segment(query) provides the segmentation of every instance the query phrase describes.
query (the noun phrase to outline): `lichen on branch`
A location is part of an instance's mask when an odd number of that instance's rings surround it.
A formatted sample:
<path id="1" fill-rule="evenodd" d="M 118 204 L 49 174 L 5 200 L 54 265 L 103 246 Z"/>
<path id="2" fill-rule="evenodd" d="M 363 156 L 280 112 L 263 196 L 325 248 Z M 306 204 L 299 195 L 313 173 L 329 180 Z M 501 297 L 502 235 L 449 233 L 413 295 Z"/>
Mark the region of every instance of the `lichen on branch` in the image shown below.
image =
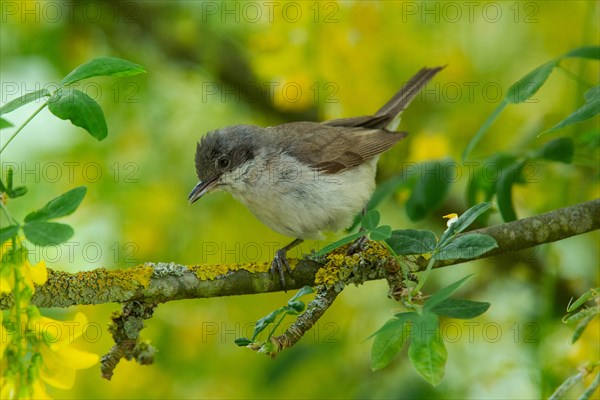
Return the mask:
<path id="1" fill-rule="evenodd" d="M 183 299 L 227 296 L 273 292 L 282 290 L 279 283 L 268 271 L 268 263 L 259 264 L 253 263 L 212 266 L 195 265 L 189 266 L 172 263 L 147 263 L 128 269 L 98 269 L 73 273 L 48 270 L 48 279 L 46 283 L 37 287 L 31 303 L 39 307 L 65 307 L 82 304 L 126 303 L 132 301 L 139 301 L 156 304 Z M 525 219 L 472 231 L 492 236 L 498 244 L 497 248 L 479 258 L 488 257 L 532 247 L 600 229 L 600 199 L 591 201 L 560 209 Z M 293 276 L 287 279 L 287 289 L 298 289 L 304 286 L 315 286 L 315 275 L 324 264 L 313 260 L 303 259 L 294 261 L 296 265 Z M 0 309 L 8 309 L 13 303 L 12 295 L 4 293 L 0 297 Z M 435 268 L 461 263 L 466 260 L 447 260 L 436 263 Z M 372 263 L 362 264 L 367 269 L 381 264 L 381 258 L 367 258 Z M 382 279 L 385 275 L 385 271 L 369 275 L 366 279 Z M 427 259 L 417 260 L 417 264 L 422 270 L 427 265 Z"/>

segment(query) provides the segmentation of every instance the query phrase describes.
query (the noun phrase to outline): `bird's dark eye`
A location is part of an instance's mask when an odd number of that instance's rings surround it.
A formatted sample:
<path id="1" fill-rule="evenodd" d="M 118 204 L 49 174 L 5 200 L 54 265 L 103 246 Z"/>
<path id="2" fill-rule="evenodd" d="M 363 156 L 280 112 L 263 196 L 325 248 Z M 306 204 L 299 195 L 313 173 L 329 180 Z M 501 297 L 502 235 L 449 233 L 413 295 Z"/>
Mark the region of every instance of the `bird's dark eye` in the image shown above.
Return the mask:
<path id="1" fill-rule="evenodd" d="M 230 160 L 225 156 L 221 156 L 223 157 L 218 158 L 216 162 L 218 167 L 222 169 L 223 169 L 227 168 L 230 164 Z"/>

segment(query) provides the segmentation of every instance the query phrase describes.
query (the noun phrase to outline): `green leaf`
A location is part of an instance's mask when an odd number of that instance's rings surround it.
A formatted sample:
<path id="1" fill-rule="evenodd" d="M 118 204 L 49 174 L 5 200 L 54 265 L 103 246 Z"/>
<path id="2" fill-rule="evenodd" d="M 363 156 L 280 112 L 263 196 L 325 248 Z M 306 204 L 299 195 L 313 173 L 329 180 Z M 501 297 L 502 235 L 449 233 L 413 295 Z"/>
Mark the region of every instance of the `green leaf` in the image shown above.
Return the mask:
<path id="1" fill-rule="evenodd" d="M 567 117 L 551 128 L 541 133 L 543 134 L 555 131 L 560 129 L 589 119 L 594 117 L 600 113 L 600 98 L 596 98 L 588 102 L 583 105 Z"/>
<path id="2" fill-rule="evenodd" d="M 516 162 L 516 157 L 511 155 L 501 154 L 493 154 L 484 161 L 474 172 L 468 184 L 467 193 L 467 200 L 470 207 L 482 201 L 487 202 L 491 200 L 496 192 L 496 184 L 502 170 Z"/>
<path id="3" fill-rule="evenodd" d="M 13 189 L 13 183 L 14 169 L 11 167 L 9 167 L 7 172 L 7 176 L 6 180 L 7 182 L 6 187 L 6 191 L 7 193 L 11 193 Z"/>
<path id="4" fill-rule="evenodd" d="M 309 294 L 314 293 L 314 289 L 312 287 L 308 286 L 303 286 L 288 302 L 288 306 L 289 304 L 289 303 L 294 301 L 303 296 Z"/>
<path id="5" fill-rule="evenodd" d="M 579 322 L 574 331 L 571 339 L 571 343 L 575 343 L 581 336 L 586 328 L 592 320 L 598 316 L 598 308 L 593 308 L 595 309 L 589 309 L 593 311 L 588 314 Z"/>
<path id="6" fill-rule="evenodd" d="M 14 198 L 12 199 L 20 197 L 24 195 L 28 192 L 28 189 L 24 186 L 20 186 L 15 188 L 9 193 L 9 197 Z"/>
<path id="7" fill-rule="evenodd" d="M 479 141 L 485 136 L 486 132 L 508 103 L 520 103 L 530 98 L 545 82 L 554 68 L 562 58 L 571 57 L 578 57 L 594 59 L 600 59 L 600 46 L 588 46 L 572 50 L 561 57 L 552 60 L 536 68 L 511 86 L 507 92 L 506 96 L 484 123 L 468 144 L 463 152 L 462 156 L 463 162 L 467 158 Z M 578 116 L 569 116 L 578 122 L 582 115 L 590 115 L 595 106 L 586 106 L 585 110 L 578 110 L 573 114 L 578 114 Z M 557 125 L 547 132 L 561 128 Z"/>
<path id="8" fill-rule="evenodd" d="M 488 235 L 476 233 L 468 234 L 457 237 L 446 245 L 438 250 L 433 255 L 434 260 L 445 260 L 468 259 L 476 258 L 484 254 L 493 249 L 498 247 L 498 245 L 494 238 Z"/>
<path id="9" fill-rule="evenodd" d="M 10 225 L 0 229 L 0 244 L 4 243 L 5 241 L 9 240 L 16 235 L 19 229 L 19 225 Z"/>
<path id="10" fill-rule="evenodd" d="M 498 117 L 505 107 L 509 104 L 506 99 L 503 99 L 492 113 L 486 120 L 473 137 L 469 142 L 463 151 L 462 155 L 462 159 L 464 162 L 475 147 L 481 140 L 485 135 L 492 124 Z"/>
<path id="11" fill-rule="evenodd" d="M 361 225 L 365 230 L 370 231 L 377 227 L 380 221 L 380 215 L 378 211 L 376 210 L 369 210 L 365 215 L 362 220 Z"/>
<path id="12" fill-rule="evenodd" d="M 411 361 L 416 371 L 431 384 L 437 386 L 441 381 L 445 374 L 445 367 L 447 359 L 447 351 L 440 333 L 437 316 L 433 314 L 425 314 L 417 320 L 413 321 L 413 331 L 411 335 L 411 342 L 408 354 Z"/>
<path id="13" fill-rule="evenodd" d="M 6 180 L 7 182 L 6 187 L 0 179 L 0 192 L 6 193 L 9 198 L 17 198 L 22 196 L 27 193 L 27 188 L 23 186 L 18 186 L 20 187 L 13 188 L 13 181 L 14 171 L 12 167 L 8 167 Z"/>
<path id="14" fill-rule="evenodd" d="M 444 288 L 434 294 L 428 299 L 425 302 L 423 308 L 425 312 L 428 312 L 434 307 L 448 298 L 458 290 L 464 283 L 468 279 L 473 275 L 468 275 L 463 278 Z"/>
<path id="15" fill-rule="evenodd" d="M 347 236 L 339 240 L 324 247 L 319 251 L 315 255 L 316 258 L 321 257 L 340 247 L 344 245 L 352 242 L 360 237 L 366 234 L 363 232 L 357 232 Z"/>
<path id="16" fill-rule="evenodd" d="M 570 324 L 581 320 L 585 318 L 589 315 L 598 313 L 598 309 L 596 308 L 589 308 L 587 307 L 569 315 L 564 316 L 563 318 L 563 322 L 566 323 Z"/>
<path id="17" fill-rule="evenodd" d="M 571 138 L 559 138 L 551 141 L 545 144 L 542 148 L 537 151 L 536 156 L 540 157 L 547 160 L 553 161 L 557 161 L 565 163 L 571 163 L 573 158 L 574 152 L 574 144 Z"/>
<path id="18" fill-rule="evenodd" d="M 383 225 L 385 226 L 379 226 L 370 232 L 369 237 L 371 240 L 376 241 L 386 240 L 386 239 L 390 238 L 392 232 L 392 228 L 388 225 Z"/>
<path id="19" fill-rule="evenodd" d="M 447 298 L 447 299 L 436 305 L 430 309 L 431 312 L 441 316 L 462 319 L 470 319 L 478 316 L 487 311 L 490 306 L 490 303 L 473 301 L 461 299 Z"/>
<path id="20" fill-rule="evenodd" d="M 567 307 L 567 311 L 570 312 L 580 307 L 588 301 L 593 298 L 599 295 L 600 291 L 600 288 L 593 288 L 588 291 L 582 295 L 576 300 Z"/>
<path id="21" fill-rule="evenodd" d="M 452 163 L 448 160 L 438 161 L 423 163 L 419 167 L 420 175 L 406 204 L 406 210 L 407 214 L 412 221 L 417 221 L 422 219 L 440 206 L 446 197 L 450 186 L 450 180 L 452 177 L 448 175 L 448 170 L 452 171 Z"/>
<path id="22" fill-rule="evenodd" d="M 600 85 L 598 85 L 593 87 L 586 91 L 584 95 L 584 99 L 588 102 L 600 98 Z"/>
<path id="23" fill-rule="evenodd" d="M 241 347 L 245 347 L 253 343 L 253 341 L 247 338 L 241 337 L 243 338 L 236 338 L 234 341 L 235 344 Z"/>
<path id="24" fill-rule="evenodd" d="M 99 76 L 131 76 L 146 72 L 143 66 L 122 59 L 111 57 L 100 57 L 92 60 L 76 68 L 63 79 L 60 84 L 62 86 L 68 85 L 87 78 Z"/>
<path id="25" fill-rule="evenodd" d="M 405 344 L 410 332 L 410 319 L 416 316 L 416 313 L 403 313 L 387 321 L 377 332 L 372 335 L 375 338 L 371 349 L 371 368 L 375 371 L 383 368 L 388 365 Z"/>
<path id="26" fill-rule="evenodd" d="M 396 325 L 386 323 L 376 331 L 367 337 L 365 340 L 368 340 L 382 333 L 385 333 L 392 330 L 396 330 Z M 394 316 L 394 319 L 398 319 L 408 321 L 419 315 L 415 312 L 404 312 L 400 313 L 396 313 Z"/>
<path id="27" fill-rule="evenodd" d="M 73 229 L 69 225 L 57 223 L 40 221 L 34 221 L 32 222 L 28 222 L 23 226 L 23 230 L 27 239 L 34 244 L 40 246 L 58 245 L 66 241 L 72 237 L 74 233 Z"/>
<path id="28" fill-rule="evenodd" d="M 585 46 L 570 51 L 561 57 L 563 58 L 572 57 L 584 58 L 595 59 L 600 59 L 600 46 Z"/>
<path id="29" fill-rule="evenodd" d="M 442 246 L 446 244 L 451 237 L 463 231 L 468 227 L 481 215 L 490 209 L 493 205 L 489 202 L 484 202 L 473 206 L 463 213 L 444 233 L 440 239 L 438 246 Z"/>
<path id="30" fill-rule="evenodd" d="M 404 230 L 393 230 L 390 238 L 386 240 L 386 241 L 397 255 L 406 255 L 430 253 L 435 249 L 436 243 L 436 237 L 433 232 L 425 230 L 406 229 Z"/>
<path id="31" fill-rule="evenodd" d="M 527 100 L 533 96 L 546 81 L 553 69 L 558 63 L 559 59 L 557 58 L 546 63 L 538 67 L 513 84 L 509 89 L 506 96 L 506 101 L 513 103 L 521 103 Z"/>
<path id="32" fill-rule="evenodd" d="M 286 311 L 283 307 L 275 310 L 270 313 L 266 316 L 260 319 L 256 322 L 255 327 L 252 338 L 252 341 L 254 341 L 260 332 L 267 328 L 269 324 L 273 323 L 278 315 Z"/>
<path id="33" fill-rule="evenodd" d="M 287 305 L 283 308 L 285 309 L 287 314 L 290 315 L 296 315 L 303 311 L 304 311 L 305 307 L 306 306 L 304 302 L 300 300 L 296 300 L 292 301 L 289 301 Z"/>
<path id="34" fill-rule="evenodd" d="M 46 96 L 50 96 L 50 92 L 46 89 L 42 89 L 26 94 L 14 99 L 0 107 L 0 116 L 11 112 L 21 107 L 22 106 Z"/>
<path id="35" fill-rule="evenodd" d="M 504 221 L 506 222 L 515 221 L 517 217 L 513 204 L 512 197 L 512 188 L 515 183 L 519 183 L 523 181 L 522 173 L 523 165 L 522 161 L 514 164 L 502 171 L 496 187 L 497 196 L 496 196 L 498 207 Z"/>
<path id="36" fill-rule="evenodd" d="M 63 89 L 59 89 L 50 99 L 48 103 L 48 108 L 54 115 L 63 120 L 70 120 L 73 125 L 84 128 L 97 140 L 102 140 L 108 135 L 108 130 L 102 109 L 98 103 L 86 94 L 76 89 L 71 90 Z"/>
<path id="37" fill-rule="evenodd" d="M 13 124 L 7 120 L 3 118 L 0 118 L 0 130 L 3 129 L 8 128 L 13 126 Z"/>
<path id="38" fill-rule="evenodd" d="M 25 217 L 25 222 L 40 221 L 62 217 L 70 214 L 74 212 L 82 201 L 86 193 L 86 187 L 80 186 L 69 191 L 51 200 L 40 209 L 32 212 Z"/>

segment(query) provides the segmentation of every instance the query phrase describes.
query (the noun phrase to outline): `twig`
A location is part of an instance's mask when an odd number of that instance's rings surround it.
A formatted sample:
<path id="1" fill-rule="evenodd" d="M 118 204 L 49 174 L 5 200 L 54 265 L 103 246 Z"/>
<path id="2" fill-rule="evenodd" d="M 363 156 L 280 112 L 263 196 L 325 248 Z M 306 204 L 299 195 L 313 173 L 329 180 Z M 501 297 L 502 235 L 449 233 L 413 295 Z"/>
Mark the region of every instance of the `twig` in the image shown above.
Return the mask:
<path id="1" fill-rule="evenodd" d="M 271 337 L 271 342 L 274 346 L 274 350 L 268 354 L 273 358 L 282 350 L 289 348 L 296 344 L 307 331 L 311 329 L 318 320 L 322 317 L 325 312 L 333 303 L 339 293 L 333 287 L 327 288 L 322 287 L 322 290 L 318 292 L 314 300 L 309 303 L 305 312 L 301 314 L 293 324 L 282 335 Z"/>
<path id="2" fill-rule="evenodd" d="M 148 342 L 140 341 L 140 332 L 144 327 L 143 320 L 151 318 L 156 305 L 137 302 L 132 302 L 124 304 L 122 312 L 114 312 L 112 319 L 113 321 L 109 328 L 115 343 L 108 353 L 101 358 L 101 369 L 102 377 L 108 380 L 111 379 L 115 368 L 122 358 L 129 360 L 135 359 L 140 365 L 148 365 L 153 363 L 155 350 Z"/>

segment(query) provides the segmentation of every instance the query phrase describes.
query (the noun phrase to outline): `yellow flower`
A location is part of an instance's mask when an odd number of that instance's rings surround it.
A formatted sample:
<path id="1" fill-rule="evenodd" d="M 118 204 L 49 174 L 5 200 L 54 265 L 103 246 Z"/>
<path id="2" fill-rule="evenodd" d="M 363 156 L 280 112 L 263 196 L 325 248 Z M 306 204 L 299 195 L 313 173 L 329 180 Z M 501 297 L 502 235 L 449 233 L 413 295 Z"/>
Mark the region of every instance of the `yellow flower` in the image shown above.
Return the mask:
<path id="1" fill-rule="evenodd" d="M 31 385 L 31 394 L 30 398 L 32 399 L 39 400 L 46 400 L 53 399 L 47 394 L 45 385 L 43 381 L 39 379 L 35 379 Z"/>
<path id="2" fill-rule="evenodd" d="M 11 263 L 3 263 L 3 264 L 0 270 L 0 293 L 8 293 L 13 291 L 14 287 L 14 272 L 13 268 L 22 268 L 21 271 L 25 284 L 30 288 L 33 293 L 34 289 L 34 284 L 41 285 L 47 281 L 48 277 L 47 269 L 44 260 L 43 260 L 32 266 L 27 260 L 20 265 L 16 265 Z"/>
<path id="3" fill-rule="evenodd" d="M 48 278 L 48 274 L 44 259 L 34 265 L 30 265 L 29 261 L 25 261 L 23 270 L 23 274 L 25 279 L 26 284 L 33 290 L 34 288 L 34 284 L 40 285 L 45 284 Z"/>
<path id="4" fill-rule="evenodd" d="M 0 362 L 1 362 L 3 358 L 4 352 L 8 343 L 8 333 L 7 333 L 3 324 L 3 314 L 4 313 L 0 312 Z M 3 365 L 1 364 L 0 364 L 1 367 Z"/>
<path id="5" fill-rule="evenodd" d="M 2 262 L 0 265 L 0 293 L 11 292 L 13 287 L 12 278 L 14 281 L 14 276 L 13 271 L 9 263 L 5 262 L 4 258 L 4 254 L 12 247 L 12 241 L 6 241 L 0 245 L 0 259 Z"/>
<path id="6" fill-rule="evenodd" d="M 0 265 L 0 293 L 9 293 L 13 291 L 15 283 L 15 268 L 19 268 L 25 284 L 30 288 L 33 294 L 34 289 L 34 284 L 41 285 L 47 281 L 48 275 L 46 266 L 43 260 L 32 266 L 28 260 L 27 250 L 24 246 L 18 245 L 14 249 L 12 241 L 6 241 L 0 245 L 0 259 L 2 262 Z"/>
<path id="7" fill-rule="evenodd" d="M 32 317 L 29 321 L 29 329 L 35 333 L 36 338 L 40 341 L 38 350 L 44 360 L 39 370 L 41 380 L 54 387 L 67 390 L 73 386 L 77 370 L 91 367 L 99 361 L 98 355 L 73 348 L 72 344 L 83 332 L 88 324 L 87 319 L 83 313 L 77 313 L 74 321 L 59 321 L 39 315 Z"/>
<path id="8" fill-rule="evenodd" d="M 16 398 L 16 385 L 15 380 L 13 376 L 2 374 L 0 377 L 0 399 L 11 399 Z"/>
<path id="9" fill-rule="evenodd" d="M 447 225 L 448 228 L 458 220 L 458 215 L 455 213 L 444 215 L 443 218 L 448 218 Z"/>
<path id="10" fill-rule="evenodd" d="M 6 240 L 8 241 L 3 242 L 0 247 L 0 260 L 4 255 L 7 251 L 8 251 L 11 246 L 12 248 L 12 241 L 10 240 Z"/>
<path id="11" fill-rule="evenodd" d="M 12 292 L 14 285 L 14 275 L 12 270 L 4 265 L 0 269 L 0 293 L 8 293 Z"/>

